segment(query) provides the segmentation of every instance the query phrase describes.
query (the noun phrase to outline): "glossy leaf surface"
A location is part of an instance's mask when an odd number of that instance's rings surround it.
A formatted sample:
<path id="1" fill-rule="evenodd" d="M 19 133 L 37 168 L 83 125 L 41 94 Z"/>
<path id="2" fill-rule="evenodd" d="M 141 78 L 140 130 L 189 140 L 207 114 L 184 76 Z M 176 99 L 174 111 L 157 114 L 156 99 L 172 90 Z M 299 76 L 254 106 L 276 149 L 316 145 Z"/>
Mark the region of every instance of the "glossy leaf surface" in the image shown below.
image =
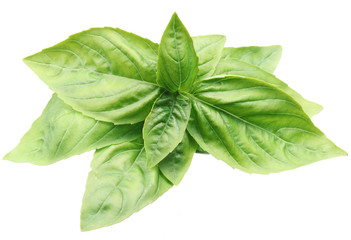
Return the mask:
<path id="1" fill-rule="evenodd" d="M 186 97 L 165 92 L 155 103 L 150 114 L 145 121 L 143 133 L 145 144 L 146 153 L 148 161 L 148 166 L 152 167 L 159 163 L 163 159 L 171 152 L 173 151 L 178 144 L 182 141 L 186 128 L 190 114 L 191 107 L 190 100 Z"/>
<path id="2" fill-rule="evenodd" d="M 111 123 L 104 122 L 85 116 L 74 110 L 60 99 L 59 99 L 55 93 L 40 117 L 35 121 L 30 129 L 24 136 L 18 146 L 4 157 L 4 159 L 16 162 L 26 162 L 41 165 L 47 165 L 69 157 L 99 148 L 136 139 L 141 133 L 142 123 L 131 125 L 121 125 L 117 126 Z"/>
<path id="3" fill-rule="evenodd" d="M 275 86 L 292 97 L 302 106 L 306 114 L 311 117 L 315 115 L 320 112 L 322 108 L 319 104 L 309 101 L 305 99 L 298 93 L 292 89 L 285 83 L 277 78 L 273 75 L 253 65 L 246 63 L 235 58 L 226 58 L 221 59 L 218 64 L 215 71 L 214 76 L 238 76 L 254 78 L 259 80 L 264 81 Z"/>
<path id="4" fill-rule="evenodd" d="M 86 186 L 86 191 L 84 195 L 81 213 L 81 230 L 86 231 L 91 230 L 118 223 L 157 199 L 159 197 L 173 185 L 163 175 L 157 166 L 150 169 L 146 168 L 146 157 L 144 148 L 142 142 L 142 138 L 137 141 L 110 146 L 96 151 L 91 165 L 92 170 L 89 174 Z"/>
<path id="5" fill-rule="evenodd" d="M 277 66 L 281 57 L 282 47 L 278 45 L 271 45 L 273 46 L 257 47 L 259 46 L 241 47 L 236 48 L 230 47 L 224 48 L 222 54 L 222 59 L 231 58 L 235 58 L 242 61 L 256 66 L 270 73 L 273 73 Z"/>
<path id="6" fill-rule="evenodd" d="M 183 91 L 188 91 L 191 89 L 192 85 L 196 78 L 198 71 L 198 59 L 196 55 L 192 40 L 188 32 L 176 14 L 174 14 L 164 32 L 159 47 L 159 56 L 157 64 L 157 83 L 170 92 L 173 93 L 180 90 Z"/>
<path id="7" fill-rule="evenodd" d="M 228 77 L 203 81 L 194 92 L 192 111 L 188 126 L 188 130 L 202 148 L 217 158 L 223 160 L 231 166 L 250 173 L 261 173 L 266 174 L 291 169 L 324 159 L 347 154 L 333 143 L 317 128 L 313 124 L 309 118 L 292 98 L 277 88 L 260 80 L 238 77 Z"/>
<path id="8" fill-rule="evenodd" d="M 223 48 L 225 43 L 226 37 L 222 35 L 206 35 L 204 36 L 200 36 L 192 37 L 195 50 L 199 60 L 198 66 L 199 70 L 197 77 L 199 79 L 203 79 L 209 77 L 211 77 L 215 70 L 216 66 L 220 60 Z"/>
<path id="9" fill-rule="evenodd" d="M 148 40 L 119 29 L 107 28 L 95 28 L 73 35 L 66 40 L 52 47 L 24 59 L 24 61 L 51 89 L 57 93 L 59 97 L 76 110 L 96 119 L 117 124 L 134 123 L 143 121 L 151 109 L 153 101 L 160 95 L 161 90 L 155 83 L 156 75 L 157 45 Z"/>
<path id="10" fill-rule="evenodd" d="M 190 166 L 192 158 L 197 148 L 197 143 L 193 139 L 187 131 L 184 135 L 183 139 L 180 143 L 169 155 L 164 158 L 158 165 L 161 171 L 173 184 L 178 185 L 184 176 Z"/>

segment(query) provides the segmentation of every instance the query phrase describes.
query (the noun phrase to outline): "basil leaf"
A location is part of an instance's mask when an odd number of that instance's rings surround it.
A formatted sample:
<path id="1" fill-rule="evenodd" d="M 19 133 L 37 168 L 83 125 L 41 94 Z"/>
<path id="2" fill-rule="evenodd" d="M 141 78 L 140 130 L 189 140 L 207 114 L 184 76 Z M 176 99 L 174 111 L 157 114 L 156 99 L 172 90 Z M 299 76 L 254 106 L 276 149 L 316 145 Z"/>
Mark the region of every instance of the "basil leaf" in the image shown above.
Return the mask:
<path id="1" fill-rule="evenodd" d="M 196 153 L 204 154 L 208 154 L 208 152 L 207 152 L 198 145 L 196 151 Z"/>
<path id="2" fill-rule="evenodd" d="M 181 181 L 190 166 L 192 158 L 196 150 L 197 146 L 195 141 L 188 132 L 186 132 L 181 142 L 166 158 L 161 161 L 158 165 L 161 171 L 173 184 L 178 185 Z"/>
<path id="3" fill-rule="evenodd" d="M 198 59 L 195 52 L 192 40 L 187 30 L 178 17 L 176 13 L 174 13 L 170 21 L 163 34 L 159 48 L 159 52 L 157 66 L 157 83 L 172 93 L 173 93 L 179 90 L 187 92 L 191 90 L 193 83 L 196 78 L 198 70 Z"/>
<path id="4" fill-rule="evenodd" d="M 173 186 L 163 175 L 157 166 L 150 169 L 146 168 L 146 157 L 141 137 L 138 141 L 114 145 L 101 149 L 97 150 L 91 165 L 92 169 L 88 177 L 81 212 L 81 227 L 82 231 L 87 231 L 118 223 L 157 199 L 165 192 Z"/>
<path id="5" fill-rule="evenodd" d="M 165 92 L 160 98 L 156 100 L 151 112 L 145 121 L 143 132 L 143 136 L 144 136 L 146 153 L 148 161 L 148 167 L 152 167 L 156 165 L 170 153 L 180 143 L 183 138 L 184 134 L 190 114 L 191 106 L 189 99 L 181 95 L 177 95 Z"/>
<path id="6" fill-rule="evenodd" d="M 278 45 L 271 45 L 273 46 L 260 47 L 256 46 L 244 47 L 232 48 L 234 47 L 228 47 L 223 49 L 222 56 L 223 59 L 231 58 L 235 58 L 242 61 L 256 66 L 270 73 L 273 73 L 277 66 L 281 57 L 282 47 Z"/>
<path id="7" fill-rule="evenodd" d="M 222 51 L 225 43 L 226 37 L 222 35 L 207 35 L 205 36 L 200 36 L 192 37 L 195 50 L 199 60 L 198 66 L 199 70 L 197 77 L 199 79 L 203 79 L 212 76 L 219 61 L 221 57 Z"/>
<path id="8" fill-rule="evenodd" d="M 140 135 L 141 123 L 130 125 L 115 125 L 111 123 L 97 121 L 78 112 L 74 111 L 71 107 L 66 104 L 54 94 L 42 114 L 33 124 L 30 130 L 24 136 L 18 146 L 3 158 L 15 162 L 25 162 L 40 165 L 46 165 L 54 163 L 60 160 L 98 148 L 104 147 L 113 144 L 121 143 L 135 139 Z"/>
<path id="9" fill-rule="evenodd" d="M 238 76 L 254 78 L 260 80 L 264 81 L 275 86 L 292 97 L 300 104 L 307 115 L 311 117 L 315 115 L 320 112 L 322 108 L 319 104 L 309 101 L 305 99 L 298 93 L 292 89 L 285 83 L 277 78 L 273 75 L 253 65 L 246 63 L 234 58 L 222 58 L 219 62 L 214 73 L 214 77 L 225 76 Z"/>
<path id="10" fill-rule="evenodd" d="M 219 159 L 223 160 L 231 166 L 250 173 L 261 173 L 266 174 L 291 169 L 324 159 L 347 154 L 329 140 L 311 121 L 301 108 L 291 97 L 270 84 L 254 79 L 239 77 L 228 77 L 203 81 L 194 92 L 192 100 L 192 111 L 188 126 L 188 130 L 192 136 L 203 149 Z"/>
<path id="11" fill-rule="evenodd" d="M 150 41 L 119 29 L 107 28 L 96 28 L 73 35 L 68 39 L 52 47 L 24 59 L 24 61 L 51 89 L 57 93 L 59 97 L 76 110 L 96 119 L 117 124 L 134 123 L 143 121 L 149 112 L 155 99 L 160 95 L 161 89 L 154 83 L 156 76 L 157 45 Z"/>

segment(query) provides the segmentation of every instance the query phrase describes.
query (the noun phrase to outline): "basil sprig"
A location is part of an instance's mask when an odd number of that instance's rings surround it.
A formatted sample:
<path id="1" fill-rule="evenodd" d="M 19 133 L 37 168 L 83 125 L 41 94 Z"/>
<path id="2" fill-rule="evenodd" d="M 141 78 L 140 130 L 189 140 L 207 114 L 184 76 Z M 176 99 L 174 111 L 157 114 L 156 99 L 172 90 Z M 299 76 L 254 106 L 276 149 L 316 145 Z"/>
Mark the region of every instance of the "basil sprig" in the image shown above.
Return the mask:
<path id="1" fill-rule="evenodd" d="M 174 13 L 159 44 L 117 28 L 95 28 L 70 36 L 67 40 L 24 59 L 24 61 L 55 93 L 40 117 L 36 120 L 16 148 L 6 155 L 5 159 L 16 162 L 25 162 L 41 165 L 47 165 L 96 148 L 86 186 L 81 213 L 81 230 L 86 231 L 114 224 L 123 220 L 155 200 L 174 185 L 179 183 L 188 169 L 195 152 L 209 153 L 232 167 L 250 173 L 268 174 L 296 168 L 313 162 L 347 154 L 325 136 L 309 119 L 323 108 L 319 105 L 307 100 L 272 74 L 279 61 L 281 53 L 281 46 L 229 48 L 224 46 L 225 36 L 217 35 L 191 37 L 179 18 Z"/>

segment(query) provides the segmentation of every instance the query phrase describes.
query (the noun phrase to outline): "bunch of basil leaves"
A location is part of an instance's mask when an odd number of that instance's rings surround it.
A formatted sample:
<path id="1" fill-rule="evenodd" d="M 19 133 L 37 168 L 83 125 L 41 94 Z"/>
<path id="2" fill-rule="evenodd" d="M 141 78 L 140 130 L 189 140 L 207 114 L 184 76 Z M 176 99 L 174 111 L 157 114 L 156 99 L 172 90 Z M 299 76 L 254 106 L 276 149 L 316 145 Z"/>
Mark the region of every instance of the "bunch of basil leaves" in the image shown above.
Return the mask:
<path id="1" fill-rule="evenodd" d="M 175 13 L 163 34 L 160 45 L 117 28 L 95 28 L 70 36 L 67 40 L 24 59 L 25 63 L 55 92 L 41 116 L 37 119 L 16 148 L 4 157 L 15 162 L 27 162 L 39 165 L 47 165 L 97 148 L 91 164 L 92 169 L 88 178 L 81 213 L 81 229 L 85 231 L 107 226 L 121 221 L 155 200 L 174 185 L 180 182 L 190 165 L 192 157 L 196 151 L 210 154 L 231 166 L 246 172 L 266 174 L 291 169 L 320 160 L 347 154 L 326 137 L 309 119 L 323 108 L 318 104 L 308 101 L 272 74 L 280 58 L 281 46 L 258 47 L 224 48 L 225 36 L 217 35 L 191 37 Z"/>

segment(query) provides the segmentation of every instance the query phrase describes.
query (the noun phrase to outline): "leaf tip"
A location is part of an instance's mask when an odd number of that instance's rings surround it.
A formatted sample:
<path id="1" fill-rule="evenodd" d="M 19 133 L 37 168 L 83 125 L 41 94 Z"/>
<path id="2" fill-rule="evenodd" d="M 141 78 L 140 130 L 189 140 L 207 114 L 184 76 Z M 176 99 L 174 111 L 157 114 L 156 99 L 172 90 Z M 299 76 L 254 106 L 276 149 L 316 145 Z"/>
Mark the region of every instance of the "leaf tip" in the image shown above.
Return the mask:
<path id="1" fill-rule="evenodd" d="M 177 24 L 183 25 L 183 24 L 178 15 L 176 12 L 174 12 L 171 18 L 170 23 L 175 22 Z"/>
<path id="2" fill-rule="evenodd" d="M 305 103 L 304 107 L 303 108 L 304 111 L 310 118 L 316 115 L 322 111 L 323 110 L 323 106 L 320 105 L 320 104 L 306 100 Z"/>
<path id="3" fill-rule="evenodd" d="M 33 56 L 35 55 L 32 55 L 24 58 L 23 59 L 22 61 L 30 68 L 34 71 L 33 68 L 34 68 L 34 64 L 35 62 L 33 60 Z"/>
<path id="4" fill-rule="evenodd" d="M 148 153 L 148 152 L 145 148 L 146 162 L 146 167 L 147 169 L 151 169 L 153 167 L 152 164 L 153 166 L 152 159 Z"/>
<path id="5" fill-rule="evenodd" d="M 338 156 L 348 156 L 348 153 L 342 149 L 340 147 L 339 150 L 340 155 Z"/>
<path id="6" fill-rule="evenodd" d="M 169 180 L 176 186 L 178 186 L 180 183 L 182 179 L 183 178 L 175 178 L 177 179 Z"/>
<path id="7" fill-rule="evenodd" d="M 151 161 L 152 160 L 147 160 L 146 168 L 149 169 L 151 169 L 156 165 L 155 162 Z"/>
<path id="8" fill-rule="evenodd" d="M 2 157 L 2 160 L 9 160 L 8 155 L 10 154 L 6 154 L 6 155 Z"/>
<path id="9" fill-rule="evenodd" d="M 83 223 L 81 220 L 80 227 L 80 231 L 83 232 L 87 232 L 92 230 L 94 229 L 84 224 Z"/>
<path id="10" fill-rule="evenodd" d="M 282 46 L 280 45 L 274 45 L 271 47 L 275 47 L 277 50 L 282 51 Z"/>
<path id="11" fill-rule="evenodd" d="M 24 62 L 27 66 L 28 64 L 31 60 L 31 59 L 33 56 L 34 55 L 29 55 L 31 56 L 28 56 L 22 59 L 23 63 Z"/>
<path id="12" fill-rule="evenodd" d="M 92 223 L 92 222 L 90 218 L 82 217 L 81 215 L 80 222 L 80 231 L 82 232 L 86 232 L 100 228 L 100 226 L 95 225 L 97 224 Z"/>
<path id="13" fill-rule="evenodd" d="M 2 160 L 14 161 L 13 160 L 13 150 L 9 152 L 4 156 L 3 156 Z"/>
<path id="14" fill-rule="evenodd" d="M 179 19 L 179 18 L 176 12 L 174 12 L 172 16 L 172 20 L 174 18 L 175 19 Z"/>

